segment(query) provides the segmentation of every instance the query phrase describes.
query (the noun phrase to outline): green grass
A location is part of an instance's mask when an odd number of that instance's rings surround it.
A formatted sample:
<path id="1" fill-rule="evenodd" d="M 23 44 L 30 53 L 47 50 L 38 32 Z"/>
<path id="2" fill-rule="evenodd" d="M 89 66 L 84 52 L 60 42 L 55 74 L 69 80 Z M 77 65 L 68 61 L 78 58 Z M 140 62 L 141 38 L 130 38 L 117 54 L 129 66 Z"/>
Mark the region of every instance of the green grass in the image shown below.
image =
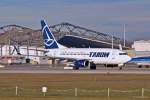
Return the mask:
<path id="1" fill-rule="evenodd" d="M 92 100 L 150 100 L 150 91 L 145 91 L 144 96 L 145 94 L 145 98 L 141 98 L 141 88 L 150 89 L 150 75 L 115 75 L 109 74 L 105 75 L 101 74 L 53 74 L 0 74 L 0 100 L 47 100 L 51 99 L 52 100 L 60 100 L 58 99 L 65 100 Z M 48 93 L 47 91 L 45 98 L 43 95 L 41 91 L 41 86 L 47 86 L 48 88 Z M 108 99 L 107 96 L 107 88 L 110 88 L 110 98 Z M 15 87 L 18 86 L 18 96 L 15 96 Z M 79 96 L 75 97 L 75 88 L 79 89 L 78 90 L 78 95 Z"/>

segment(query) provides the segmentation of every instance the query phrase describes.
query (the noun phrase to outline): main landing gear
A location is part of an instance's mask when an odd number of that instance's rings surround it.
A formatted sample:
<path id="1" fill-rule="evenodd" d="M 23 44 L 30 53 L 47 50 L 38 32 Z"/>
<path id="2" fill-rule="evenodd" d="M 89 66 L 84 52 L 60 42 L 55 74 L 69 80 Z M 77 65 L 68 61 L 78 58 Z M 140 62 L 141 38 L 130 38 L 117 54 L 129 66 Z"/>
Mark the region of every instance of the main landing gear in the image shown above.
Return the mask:
<path id="1" fill-rule="evenodd" d="M 96 64 L 92 62 L 90 62 L 89 64 L 90 66 L 91 71 L 92 70 L 96 70 Z"/>

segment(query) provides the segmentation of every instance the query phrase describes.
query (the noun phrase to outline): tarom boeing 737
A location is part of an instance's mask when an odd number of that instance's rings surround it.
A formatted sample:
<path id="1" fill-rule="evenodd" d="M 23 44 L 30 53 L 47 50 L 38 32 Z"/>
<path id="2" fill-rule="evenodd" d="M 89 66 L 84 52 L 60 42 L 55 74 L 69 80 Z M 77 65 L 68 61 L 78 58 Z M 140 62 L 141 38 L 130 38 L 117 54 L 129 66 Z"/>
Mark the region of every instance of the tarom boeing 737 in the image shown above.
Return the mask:
<path id="1" fill-rule="evenodd" d="M 44 20 L 41 20 L 42 31 L 43 37 L 45 48 L 48 52 L 44 53 L 49 57 L 59 59 L 68 59 L 73 60 L 73 69 L 78 69 L 82 67 L 82 68 L 86 67 L 90 67 L 90 69 L 96 69 L 96 65 L 98 64 L 102 64 L 110 66 L 117 66 L 121 69 L 123 65 L 131 59 L 126 53 L 122 51 L 117 49 L 105 48 L 68 48 L 58 43 L 55 38 L 53 34 L 48 26 Z"/>

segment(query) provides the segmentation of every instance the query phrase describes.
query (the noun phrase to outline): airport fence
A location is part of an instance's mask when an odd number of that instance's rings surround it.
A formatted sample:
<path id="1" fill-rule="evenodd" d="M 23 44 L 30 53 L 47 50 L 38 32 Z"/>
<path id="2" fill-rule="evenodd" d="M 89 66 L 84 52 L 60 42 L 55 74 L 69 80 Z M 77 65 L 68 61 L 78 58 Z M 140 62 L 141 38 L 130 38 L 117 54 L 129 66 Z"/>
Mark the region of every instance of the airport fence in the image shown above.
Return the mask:
<path id="1" fill-rule="evenodd" d="M 84 89 L 80 88 L 68 89 L 56 89 L 55 87 L 55 89 L 48 87 L 24 87 L 24 88 L 16 86 L 17 87 L 0 87 L 0 97 L 6 97 L 4 96 L 11 97 L 15 97 L 13 96 L 18 97 L 55 97 L 53 96 L 62 97 L 60 96 L 65 97 L 74 97 L 72 96 L 77 97 L 104 97 L 108 98 L 115 97 L 130 97 L 143 98 L 147 97 L 145 98 L 150 98 L 150 89 L 143 88 L 139 89 L 127 90 L 128 89 L 123 90 L 111 89 L 112 88 L 102 89 Z"/>

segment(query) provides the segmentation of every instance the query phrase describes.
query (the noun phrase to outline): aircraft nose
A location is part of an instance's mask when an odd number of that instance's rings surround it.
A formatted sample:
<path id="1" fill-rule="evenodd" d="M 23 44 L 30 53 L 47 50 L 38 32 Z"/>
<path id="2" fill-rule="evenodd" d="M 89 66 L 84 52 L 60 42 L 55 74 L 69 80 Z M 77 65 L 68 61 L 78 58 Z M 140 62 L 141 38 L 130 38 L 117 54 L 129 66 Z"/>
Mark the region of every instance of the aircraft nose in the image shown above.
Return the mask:
<path id="1" fill-rule="evenodd" d="M 126 57 L 126 62 L 130 61 L 131 59 L 131 57 L 129 56 Z"/>

